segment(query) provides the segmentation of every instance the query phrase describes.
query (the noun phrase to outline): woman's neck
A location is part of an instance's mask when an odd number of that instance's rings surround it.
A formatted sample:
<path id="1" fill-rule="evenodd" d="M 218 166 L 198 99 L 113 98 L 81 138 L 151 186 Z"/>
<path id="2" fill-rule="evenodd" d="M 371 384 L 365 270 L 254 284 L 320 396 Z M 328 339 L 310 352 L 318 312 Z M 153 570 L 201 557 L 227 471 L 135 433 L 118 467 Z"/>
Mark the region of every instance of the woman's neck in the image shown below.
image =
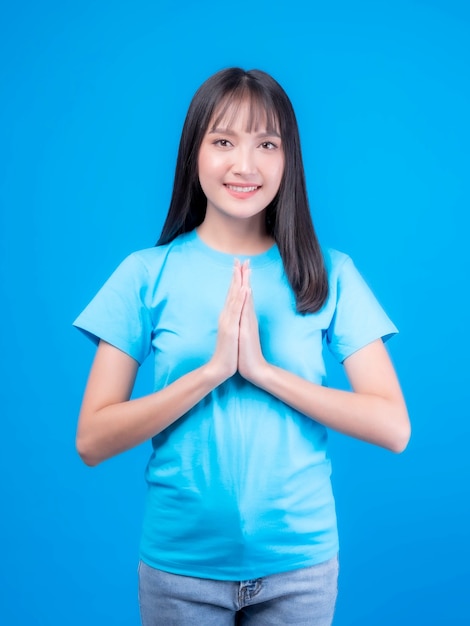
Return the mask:
<path id="1" fill-rule="evenodd" d="M 223 219 L 211 218 L 206 217 L 202 224 L 197 228 L 198 235 L 206 245 L 219 251 L 231 254 L 249 255 L 260 254 L 268 250 L 274 243 L 274 238 L 266 233 L 265 223 L 263 214 L 261 219 L 254 220 L 250 219 L 243 220 L 227 218 Z"/>

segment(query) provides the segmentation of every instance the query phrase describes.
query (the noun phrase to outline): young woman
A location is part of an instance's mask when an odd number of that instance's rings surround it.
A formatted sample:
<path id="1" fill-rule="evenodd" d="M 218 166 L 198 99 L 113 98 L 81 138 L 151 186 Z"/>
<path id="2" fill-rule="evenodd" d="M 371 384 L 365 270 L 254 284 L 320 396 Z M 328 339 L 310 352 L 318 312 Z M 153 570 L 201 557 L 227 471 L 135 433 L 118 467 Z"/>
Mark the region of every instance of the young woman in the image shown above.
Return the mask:
<path id="1" fill-rule="evenodd" d="M 141 545 L 138 585 L 143 625 L 230 624 L 328 625 L 332 620 L 336 596 L 338 539 L 326 444 L 328 427 L 397 452 L 404 449 L 411 434 L 407 411 L 393 367 L 383 342 L 397 331 L 345 253 L 321 249 L 310 218 L 297 124 L 291 103 L 280 85 L 263 71 L 232 68 L 217 72 L 202 85 L 192 100 L 183 129 L 170 208 L 157 246 L 131 254 L 118 268 L 74 323 L 98 344 L 79 418 L 77 448 L 85 463 L 93 465 L 151 438 L 153 449 L 147 469 L 148 492 Z M 344 366 L 352 388 L 350 392 L 326 387 L 322 347 L 324 342 Z M 130 399 L 138 367 L 152 350 L 155 364 L 155 391 L 145 397 Z"/>

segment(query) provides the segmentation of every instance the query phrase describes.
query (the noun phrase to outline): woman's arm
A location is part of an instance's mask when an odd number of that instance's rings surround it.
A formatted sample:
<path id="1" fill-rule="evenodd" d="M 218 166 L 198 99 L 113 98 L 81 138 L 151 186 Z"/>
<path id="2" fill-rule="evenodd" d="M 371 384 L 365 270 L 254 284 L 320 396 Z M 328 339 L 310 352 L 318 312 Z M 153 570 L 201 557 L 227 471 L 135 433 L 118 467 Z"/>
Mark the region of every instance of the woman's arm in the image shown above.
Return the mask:
<path id="1" fill-rule="evenodd" d="M 239 373 L 253 383 L 302 413 L 330 428 L 365 441 L 379 445 L 395 452 L 403 452 L 410 438 L 410 424 L 405 403 L 395 371 L 383 342 L 379 339 L 357 351 L 344 361 L 344 366 L 353 391 L 336 390 L 310 382 L 297 375 L 268 363 L 262 355 L 259 338 L 258 325 L 253 305 L 252 296 L 249 291 L 242 313 L 239 349 Z"/>
<path id="2" fill-rule="evenodd" d="M 80 456 L 87 465 L 95 465 L 104 460 L 150 439 L 178 419 L 216 387 L 237 371 L 239 324 L 241 312 L 246 294 L 246 286 L 243 282 L 241 264 L 236 263 L 232 280 L 224 307 L 219 318 L 218 335 L 214 354 L 208 363 L 188 373 L 161 390 L 141 398 L 130 400 L 139 364 L 130 356 L 104 341 L 100 341 L 90 373 L 81 408 L 77 432 L 76 445 Z"/>
<path id="3" fill-rule="evenodd" d="M 141 398 L 129 400 L 139 365 L 133 358 L 111 345 L 101 341 L 98 348 L 89 377 L 80 412 L 76 443 L 79 454 L 85 463 L 92 466 L 108 458 L 133 447 L 154 436 L 176 420 L 210 392 L 214 385 L 205 367 L 201 367 L 180 378 L 172 384 L 160 391 Z"/>

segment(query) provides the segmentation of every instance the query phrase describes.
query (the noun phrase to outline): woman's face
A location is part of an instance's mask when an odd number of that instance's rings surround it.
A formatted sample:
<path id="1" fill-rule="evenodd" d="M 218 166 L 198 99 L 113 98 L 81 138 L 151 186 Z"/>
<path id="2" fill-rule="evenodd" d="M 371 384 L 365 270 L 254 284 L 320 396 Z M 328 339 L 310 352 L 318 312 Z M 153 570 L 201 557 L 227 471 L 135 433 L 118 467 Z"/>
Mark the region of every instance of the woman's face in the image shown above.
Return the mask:
<path id="1" fill-rule="evenodd" d="M 284 154 L 282 140 L 277 132 L 267 130 L 266 116 L 261 116 L 261 123 L 249 132 L 250 107 L 248 102 L 242 102 L 238 108 L 236 116 L 234 120 L 230 108 L 214 129 L 212 120 L 203 139 L 198 156 L 198 171 L 200 184 L 207 199 L 206 219 L 214 212 L 233 218 L 247 219 L 252 218 L 259 218 L 278 192 L 284 170 Z"/>

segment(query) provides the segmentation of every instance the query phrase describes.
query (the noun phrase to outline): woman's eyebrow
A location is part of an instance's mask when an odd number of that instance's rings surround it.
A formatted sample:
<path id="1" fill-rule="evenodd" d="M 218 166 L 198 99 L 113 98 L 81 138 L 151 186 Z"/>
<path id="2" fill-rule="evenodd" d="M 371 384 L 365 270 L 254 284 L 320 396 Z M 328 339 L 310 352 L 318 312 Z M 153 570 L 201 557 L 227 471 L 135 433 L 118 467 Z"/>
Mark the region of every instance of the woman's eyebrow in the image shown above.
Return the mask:
<path id="1" fill-rule="evenodd" d="M 229 128 L 222 128 L 219 127 L 210 129 L 208 134 L 225 134 L 230 136 L 234 136 L 238 134 Z M 267 130 L 256 134 L 255 136 L 258 138 L 275 137 L 281 138 L 280 134 L 274 130 L 268 131 Z"/>
<path id="2" fill-rule="evenodd" d="M 218 127 L 216 128 L 212 128 L 209 132 L 209 134 L 224 134 L 232 136 L 235 136 L 236 134 L 235 132 L 228 128 L 222 128 Z"/>

